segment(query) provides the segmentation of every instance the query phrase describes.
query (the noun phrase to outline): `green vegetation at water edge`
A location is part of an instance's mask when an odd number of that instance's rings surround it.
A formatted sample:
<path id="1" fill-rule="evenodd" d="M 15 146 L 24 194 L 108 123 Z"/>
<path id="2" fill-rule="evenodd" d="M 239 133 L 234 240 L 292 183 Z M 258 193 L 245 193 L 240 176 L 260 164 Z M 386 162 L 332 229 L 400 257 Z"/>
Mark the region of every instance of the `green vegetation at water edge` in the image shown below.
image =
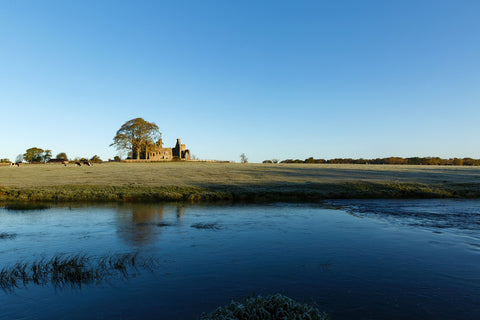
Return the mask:
<path id="1" fill-rule="evenodd" d="M 126 186 L 119 187 L 80 185 L 52 186 L 24 188 L 0 188 L 0 201 L 6 202 L 5 208 L 11 210 L 41 210 L 49 207 L 43 203 L 39 206 L 25 205 L 18 202 L 103 202 L 120 201 L 124 202 L 143 201 L 168 202 L 212 202 L 216 201 L 259 202 L 315 202 L 327 199 L 404 198 L 465 198 L 480 197 L 480 189 L 477 185 L 470 187 L 465 185 L 457 186 L 438 186 L 410 183 L 342 182 L 338 183 L 260 186 L 256 185 L 248 186 L 215 186 L 209 187 L 169 186 L 136 186 L 132 187 Z"/>

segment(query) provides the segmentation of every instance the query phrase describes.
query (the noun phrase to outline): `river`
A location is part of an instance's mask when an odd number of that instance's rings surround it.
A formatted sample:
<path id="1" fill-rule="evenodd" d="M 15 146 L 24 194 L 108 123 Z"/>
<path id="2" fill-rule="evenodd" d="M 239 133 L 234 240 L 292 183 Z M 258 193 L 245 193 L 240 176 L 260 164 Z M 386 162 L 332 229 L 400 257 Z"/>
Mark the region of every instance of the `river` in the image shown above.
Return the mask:
<path id="1" fill-rule="evenodd" d="M 337 200 L 314 205 L 308 204 L 165 205 L 155 204 L 59 205 L 40 210 L 21 210 L 0 208 L 0 268 L 8 268 L 19 262 L 39 261 L 55 256 L 83 255 L 93 257 L 130 253 L 155 259 L 156 265 L 150 268 L 136 268 L 126 276 L 112 275 L 100 281 L 81 285 L 28 284 L 0 291 L 0 319 L 197 319 L 202 312 L 209 312 L 231 300 L 251 295 L 281 293 L 302 302 L 313 304 L 336 319 L 480 319 L 480 200 Z"/>

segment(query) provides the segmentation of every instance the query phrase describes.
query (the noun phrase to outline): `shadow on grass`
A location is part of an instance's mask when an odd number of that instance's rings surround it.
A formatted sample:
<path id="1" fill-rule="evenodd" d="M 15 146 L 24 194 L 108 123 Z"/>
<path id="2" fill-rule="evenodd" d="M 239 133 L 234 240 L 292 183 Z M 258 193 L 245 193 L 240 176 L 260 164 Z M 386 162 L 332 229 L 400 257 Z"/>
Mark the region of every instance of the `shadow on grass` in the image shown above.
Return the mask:
<path id="1" fill-rule="evenodd" d="M 465 198 L 480 197 L 480 184 L 462 185 L 428 184 L 398 182 L 394 181 L 384 182 L 349 181 L 345 182 L 323 183 L 281 183 L 220 185 L 200 185 L 201 188 L 208 189 L 211 194 L 238 202 L 272 202 L 314 203 L 329 199 L 386 199 L 439 198 Z"/>
<path id="2" fill-rule="evenodd" d="M 11 293 L 16 289 L 22 287 L 26 287 L 31 284 L 38 285 L 51 285 L 57 288 L 63 288 L 68 287 L 80 289 L 84 285 L 101 283 L 113 278 L 127 279 L 134 275 L 141 270 L 147 270 L 151 271 L 160 264 L 158 261 L 151 257 L 142 257 L 135 253 L 128 253 L 96 257 L 81 255 L 68 256 L 58 255 L 49 259 L 43 258 L 39 260 L 31 262 L 18 262 L 12 266 L 6 267 L 0 270 L 0 288 L 6 292 Z"/>

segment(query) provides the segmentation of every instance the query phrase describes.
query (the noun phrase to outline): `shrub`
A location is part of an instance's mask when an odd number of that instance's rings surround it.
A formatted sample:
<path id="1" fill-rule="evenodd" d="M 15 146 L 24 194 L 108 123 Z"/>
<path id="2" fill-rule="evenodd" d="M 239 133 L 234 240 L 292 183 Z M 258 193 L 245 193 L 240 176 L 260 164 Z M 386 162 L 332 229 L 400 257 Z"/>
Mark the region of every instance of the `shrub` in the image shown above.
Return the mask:
<path id="1" fill-rule="evenodd" d="M 94 163 L 99 163 L 103 162 L 99 156 L 97 155 L 95 155 L 89 160 Z"/>

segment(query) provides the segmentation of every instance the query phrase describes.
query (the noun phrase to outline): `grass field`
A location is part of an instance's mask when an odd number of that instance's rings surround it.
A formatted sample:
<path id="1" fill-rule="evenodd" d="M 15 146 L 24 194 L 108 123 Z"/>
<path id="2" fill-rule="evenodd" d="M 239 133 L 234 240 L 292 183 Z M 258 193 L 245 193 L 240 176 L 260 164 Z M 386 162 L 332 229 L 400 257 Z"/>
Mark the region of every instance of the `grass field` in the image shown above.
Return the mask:
<path id="1" fill-rule="evenodd" d="M 249 164 L 186 162 L 164 162 L 162 163 L 109 163 L 97 164 L 92 167 L 68 165 L 25 165 L 18 167 L 0 166 L 0 201 L 133 201 L 140 200 L 163 201 L 264 201 L 313 202 L 331 198 L 433 198 L 446 197 L 461 198 L 480 197 L 480 167 L 430 166 L 357 165 L 297 164 Z"/>

